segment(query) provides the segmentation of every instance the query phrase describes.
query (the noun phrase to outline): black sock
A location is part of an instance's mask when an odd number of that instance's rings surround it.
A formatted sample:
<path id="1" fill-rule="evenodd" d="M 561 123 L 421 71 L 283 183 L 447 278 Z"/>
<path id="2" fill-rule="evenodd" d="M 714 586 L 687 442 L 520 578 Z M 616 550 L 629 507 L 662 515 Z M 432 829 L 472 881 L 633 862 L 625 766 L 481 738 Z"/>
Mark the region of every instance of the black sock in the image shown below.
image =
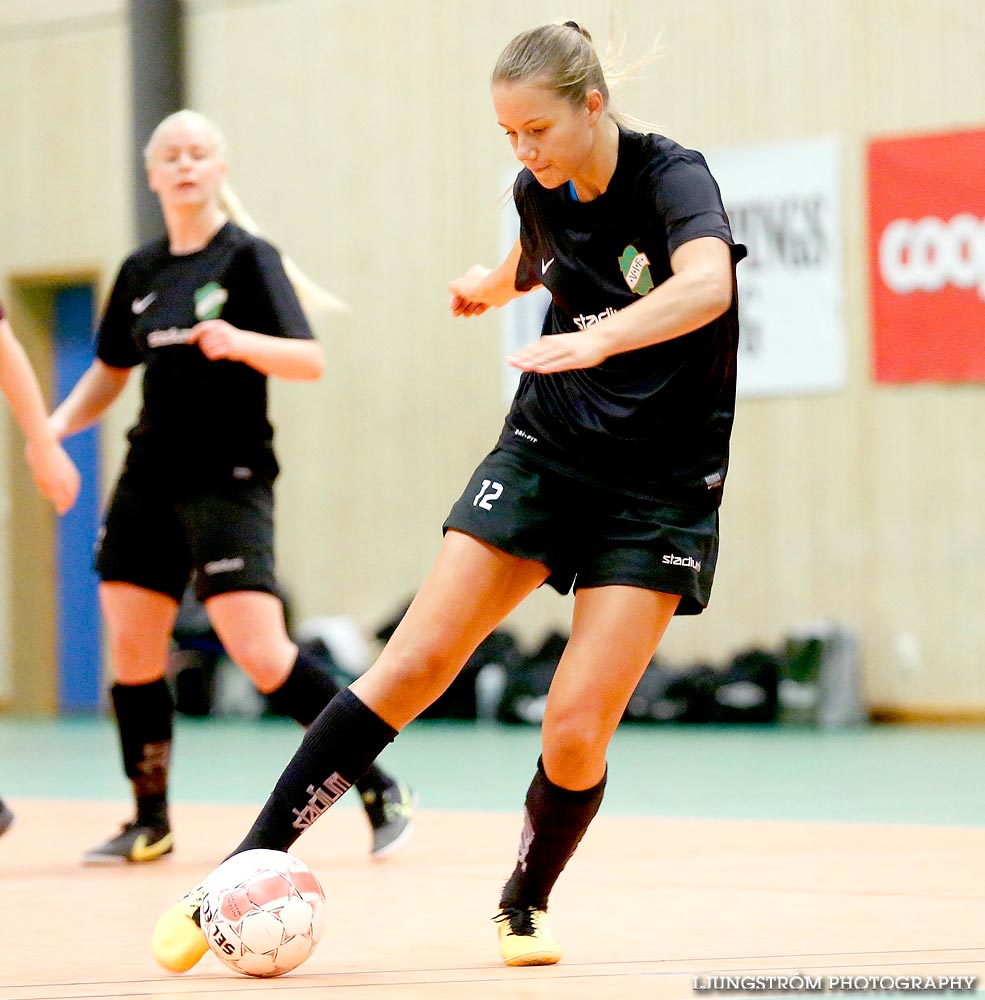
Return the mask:
<path id="1" fill-rule="evenodd" d="M 546 910 L 548 897 L 554 885 L 600 807 L 606 782 L 605 776 L 596 786 L 580 791 L 571 791 L 554 784 L 545 774 L 542 757 L 528 790 L 525 804 L 524 827 L 521 838 L 517 865 L 503 890 L 500 902 L 501 908 L 530 906 Z"/>
<path id="2" fill-rule="evenodd" d="M 292 718 L 304 727 L 310 726 L 321 711 L 341 689 L 324 665 L 309 652 L 299 646 L 297 657 L 291 671 L 281 686 L 266 696 L 274 711 Z M 361 794 L 371 790 L 378 793 L 395 784 L 392 778 L 373 763 L 354 783 Z"/>
<path id="3" fill-rule="evenodd" d="M 284 851 L 359 778 L 365 773 L 373 761 L 398 733 L 347 689 L 335 696 L 309 728 L 292 760 L 286 766 L 248 835 L 232 854 L 256 848 Z"/>
<path id="4" fill-rule="evenodd" d="M 394 779 L 377 765 L 372 764 L 358 781 L 353 782 L 361 796 L 369 792 L 379 794 L 397 784 Z"/>
<path id="5" fill-rule="evenodd" d="M 291 670 L 280 687 L 267 694 L 268 703 L 275 712 L 292 718 L 304 727 L 310 726 L 322 710 L 341 689 L 326 668 L 310 653 L 298 646 L 298 653 Z"/>
<path id="6" fill-rule="evenodd" d="M 131 782 L 137 806 L 136 821 L 142 825 L 158 826 L 167 825 L 167 798 L 173 722 L 173 701 L 166 681 L 162 679 L 146 684 L 132 685 L 114 684 L 110 692 L 118 726 L 125 773 Z"/>

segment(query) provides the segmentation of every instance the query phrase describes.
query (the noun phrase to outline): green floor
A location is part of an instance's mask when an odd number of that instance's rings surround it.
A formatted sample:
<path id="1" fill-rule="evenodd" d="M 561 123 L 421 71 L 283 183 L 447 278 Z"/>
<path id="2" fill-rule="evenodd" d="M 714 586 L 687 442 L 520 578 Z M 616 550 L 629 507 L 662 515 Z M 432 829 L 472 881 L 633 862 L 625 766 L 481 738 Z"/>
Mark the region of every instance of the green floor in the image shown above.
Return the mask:
<path id="1" fill-rule="evenodd" d="M 836 732 L 770 727 L 623 726 L 614 739 L 609 756 L 610 777 L 604 809 L 608 814 L 966 825 L 985 825 L 985 799 L 977 791 L 985 749 L 985 728 L 879 726 Z M 384 764 L 405 777 L 420 792 L 421 808 L 518 811 L 540 747 L 538 729 L 482 724 L 419 721 L 409 726 L 383 757 Z M 0 796 L 127 799 L 127 787 L 120 773 L 113 725 L 104 717 L 46 720 L 0 716 Z M 260 804 L 300 738 L 295 725 L 279 720 L 256 722 L 178 719 L 172 789 L 175 801 Z"/>

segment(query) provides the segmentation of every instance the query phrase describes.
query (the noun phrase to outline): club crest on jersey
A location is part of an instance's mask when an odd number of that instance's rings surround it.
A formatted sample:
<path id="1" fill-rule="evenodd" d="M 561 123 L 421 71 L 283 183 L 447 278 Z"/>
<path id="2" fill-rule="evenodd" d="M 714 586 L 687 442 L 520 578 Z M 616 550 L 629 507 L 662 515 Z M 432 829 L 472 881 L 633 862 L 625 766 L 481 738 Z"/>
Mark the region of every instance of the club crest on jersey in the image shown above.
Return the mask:
<path id="1" fill-rule="evenodd" d="M 630 244 L 625 249 L 619 259 L 619 264 L 624 277 L 630 290 L 641 296 L 646 295 L 654 286 L 649 267 L 649 261 L 646 255 Z"/>
<path id="2" fill-rule="evenodd" d="M 222 309 L 228 298 L 228 291 L 215 282 L 210 282 L 194 291 L 195 309 L 195 316 L 200 321 L 215 319 L 220 317 Z"/>

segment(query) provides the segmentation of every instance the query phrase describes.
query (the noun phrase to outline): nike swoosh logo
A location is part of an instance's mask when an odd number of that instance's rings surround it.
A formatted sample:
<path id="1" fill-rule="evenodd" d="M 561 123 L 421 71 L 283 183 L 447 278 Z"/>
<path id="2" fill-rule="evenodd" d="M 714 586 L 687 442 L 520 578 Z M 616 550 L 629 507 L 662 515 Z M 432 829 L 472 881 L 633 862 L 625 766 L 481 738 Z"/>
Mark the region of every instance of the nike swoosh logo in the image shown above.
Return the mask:
<path id="1" fill-rule="evenodd" d="M 157 297 L 157 292 L 153 292 L 142 298 L 134 299 L 132 303 L 132 311 L 134 315 L 141 315 L 151 304 Z"/>
<path id="2" fill-rule="evenodd" d="M 542 257 L 542 275 L 546 275 L 547 272 L 554 262 L 556 258 L 552 257 L 550 260 L 544 261 Z"/>
<path id="3" fill-rule="evenodd" d="M 144 834 L 140 834 L 135 840 L 130 852 L 130 860 L 134 862 L 144 862 L 154 860 L 171 851 L 173 844 L 173 838 L 170 832 L 152 845 L 148 845 L 148 837 Z"/>

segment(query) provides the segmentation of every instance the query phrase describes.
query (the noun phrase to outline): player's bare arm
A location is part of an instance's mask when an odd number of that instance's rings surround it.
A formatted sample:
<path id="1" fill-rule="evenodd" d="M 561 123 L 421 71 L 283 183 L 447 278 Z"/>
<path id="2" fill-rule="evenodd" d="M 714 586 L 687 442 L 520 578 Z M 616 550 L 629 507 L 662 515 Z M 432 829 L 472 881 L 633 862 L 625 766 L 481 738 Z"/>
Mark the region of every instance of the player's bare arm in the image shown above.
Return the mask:
<path id="1" fill-rule="evenodd" d="M 112 367 L 97 359 L 79 380 L 64 401 L 58 406 L 49 419 L 49 425 L 58 441 L 71 436 L 97 422 L 106 410 L 119 396 L 127 383 L 131 369 Z"/>
<path id="2" fill-rule="evenodd" d="M 480 315 L 490 307 L 500 307 L 525 293 L 514 286 L 521 253 L 519 238 L 505 259 L 494 270 L 477 265 L 473 266 L 460 278 L 448 284 L 451 295 L 451 311 L 454 316 L 469 316 Z"/>
<path id="3" fill-rule="evenodd" d="M 294 381 L 313 381 L 319 379 L 324 369 L 324 352 L 318 341 L 284 338 L 236 328 L 222 319 L 199 322 L 191 331 L 190 343 L 197 343 L 202 353 L 211 360 L 232 360 L 247 364 L 266 375 Z"/>
<path id="4" fill-rule="evenodd" d="M 25 457 L 39 491 L 52 502 L 59 514 L 63 514 L 75 503 L 80 487 L 80 478 L 77 468 L 60 444 L 49 426 L 46 408 L 37 380 L 23 347 L 14 334 L 7 320 L 0 318 L 0 388 L 25 436 Z"/>

